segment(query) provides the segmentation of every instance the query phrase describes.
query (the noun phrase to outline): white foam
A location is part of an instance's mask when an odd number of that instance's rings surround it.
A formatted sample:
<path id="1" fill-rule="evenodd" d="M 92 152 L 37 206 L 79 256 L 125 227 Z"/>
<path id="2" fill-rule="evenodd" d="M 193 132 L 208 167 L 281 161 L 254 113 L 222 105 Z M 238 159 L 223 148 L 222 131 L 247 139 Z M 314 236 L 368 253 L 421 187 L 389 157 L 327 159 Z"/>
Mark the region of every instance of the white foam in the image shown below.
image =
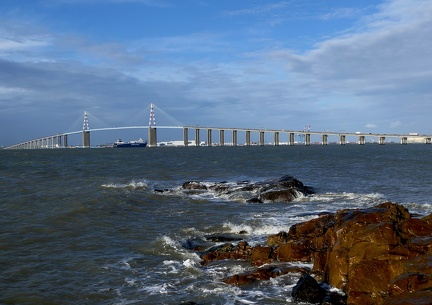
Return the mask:
<path id="1" fill-rule="evenodd" d="M 102 184 L 101 187 L 105 188 L 124 189 L 146 189 L 148 188 L 148 184 L 147 180 L 133 180 L 127 183 L 114 183 Z"/>

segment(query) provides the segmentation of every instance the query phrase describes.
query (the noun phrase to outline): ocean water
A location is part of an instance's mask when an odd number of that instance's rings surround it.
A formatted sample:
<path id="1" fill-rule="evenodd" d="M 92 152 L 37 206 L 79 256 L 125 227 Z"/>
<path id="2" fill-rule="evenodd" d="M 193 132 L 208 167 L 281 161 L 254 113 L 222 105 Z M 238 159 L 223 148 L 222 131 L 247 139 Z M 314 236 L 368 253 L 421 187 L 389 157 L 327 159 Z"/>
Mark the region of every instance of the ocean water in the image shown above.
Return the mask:
<path id="1" fill-rule="evenodd" d="M 198 254 L 185 246 L 189 241 L 204 242 L 207 235 L 216 234 L 236 234 L 244 230 L 243 238 L 252 245 L 265 243 L 267 236 L 288 229 L 293 224 L 314 218 L 320 212 L 334 212 L 340 209 L 369 207 L 385 201 L 401 203 L 414 214 L 432 214 L 432 145 L 420 144 L 402 145 L 390 144 L 384 145 L 369 144 L 361 145 L 230 147 L 209 147 L 120 149 L 0 150 L 0 304 L 180 304 L 193 301 L 199 304 L 297 304 L 291 300 L 291 291 L 299 277 L 295 273 L 244 287 L 232 287 L 221 282 L 225 277 L 250 270 L 251 265 L 240 261 L 221 261 L 202 267 Z M 251 180 L 257 181 L 289 174 L 316 190 L 316 195 L 296 199 L 293 203 L 251 204 L 236 196 L 220 198 L 209 192 L 185 192 L 180 189 L 183 182 L 192 180 L 208 182 Z M 154 189 L 170 189 L 161 194 Z"/>

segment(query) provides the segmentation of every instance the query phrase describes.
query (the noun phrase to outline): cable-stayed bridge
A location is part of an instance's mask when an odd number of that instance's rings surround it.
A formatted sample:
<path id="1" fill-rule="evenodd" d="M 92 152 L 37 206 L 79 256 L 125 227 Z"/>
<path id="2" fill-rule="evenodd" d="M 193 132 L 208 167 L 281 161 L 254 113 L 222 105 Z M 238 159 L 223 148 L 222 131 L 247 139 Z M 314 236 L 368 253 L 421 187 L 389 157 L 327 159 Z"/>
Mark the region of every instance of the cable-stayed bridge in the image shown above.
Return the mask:
<path id="1" fill-rule="evenodd" d="M 336 143 L 342 145 L 348 144 L 347 137 L 356 137 L 356 143 L 362 145 L 366 144 L 366 137 L 376 139 L 372 141 L 384 146 L 386 139 L 390 139 L 401 144 L 407 144 L 411 142 L 431 144 L 432 135 L 423 135 L 415 133 L 405 134 L 387 134 L 373 133 L 351 132 L 341 131 L 337 132 L 325 131 L 313 131 L 306 127 L 302 130 L 283 130 L 272 129 L 211 127 L 199 126 L 186 126 L 181 123 L 158 108 L 154 104 L 150 104 L 150 116 L 148 125 L 143 125 L 116 127 L 90 128 L 87 112 L 84 112 L 83 126 L 82 130 L 61 133 L 49 136 L 46 136 L 20 143 L 4 148 L 7 149 L 37 149 L 68 148 L 68 136 L 76 134 L 82 134 L 82 148 L 91 148 L 90 133 L 94 132 L 133 129 L 148 129 L 148 147 L 154 147 L 158 146 L 157 137 L 157 129 L 183 129 L 183 146 L 223 146 L 228 145 L 235 146 L 239 145 L 238 136 L 239 133 L 244 133 L 244 145 L 248 146 L 255 145 L 263 146 L 269 143 L 265 139 L 265 134 L 271 134 L 273 137 L 271 144 L 276 146 L 283 145 L 294 145 L 298 144 L 311 145 L 311 135 L 318 136 L 320 139 L 319 144 L 325 145 L 329 144 L 329 136 L 337 137 Z M 169 118 L 170 124 L 162 125 L 156 125 L 155 108 L 159 109 L 165 116 Z M 225 136 L 226 132 L 231 132 L 231 143 L 225 142 Z M 213 142 L 213 131 L 219 132 L 219 137 L 218 142 Z M 251 136 L 252 132 L 258 134 L 258 142 L 252 142 Z M 201 141 L 201 132 L 206 130 L 206 141 Z M 189 137 L 190 131 L 194 131 L 194 139 L 190 142 Z M 283 142 L 281 138 L 285 133 L 287 141 Z M 301 140 L 295 140 L 296 137 Z"/>

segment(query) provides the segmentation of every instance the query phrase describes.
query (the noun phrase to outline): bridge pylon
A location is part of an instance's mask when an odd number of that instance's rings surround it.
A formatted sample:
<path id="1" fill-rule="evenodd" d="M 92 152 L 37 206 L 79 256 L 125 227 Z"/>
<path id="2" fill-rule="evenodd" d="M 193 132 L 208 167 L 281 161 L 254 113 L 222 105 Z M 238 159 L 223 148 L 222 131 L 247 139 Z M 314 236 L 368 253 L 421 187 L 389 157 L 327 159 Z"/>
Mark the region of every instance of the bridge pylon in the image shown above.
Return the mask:
<path id="1" fill-rule="evenodd" d="M 148 147 L 157 147 L 157 138 L 156 121 L 154 111 L 154 107 L 153 103 L 151 103 L 150 108 L 150 114 L 148 130 Z"/>
<path id="2" fill-rule="evenodd" d="M 83 129 L 82 134 L 82 147 L 85 148 L 89 148 L 90 146 L 90 135 L 89 126 L 88 115 L 86 111 L 84 113 Z"/>

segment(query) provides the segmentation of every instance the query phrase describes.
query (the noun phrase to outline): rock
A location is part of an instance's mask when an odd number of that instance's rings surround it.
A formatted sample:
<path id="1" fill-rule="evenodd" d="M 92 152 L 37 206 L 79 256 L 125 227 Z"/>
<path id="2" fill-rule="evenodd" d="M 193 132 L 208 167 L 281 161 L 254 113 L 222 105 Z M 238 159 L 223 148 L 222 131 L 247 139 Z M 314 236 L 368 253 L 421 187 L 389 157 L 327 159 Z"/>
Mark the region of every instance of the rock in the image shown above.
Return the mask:
<path id="1" fill-rule="evenodd" d="M 240 274 L 237 274 L 225 279 L 224 282 L 231 285 L 241 286 L 242 285 L 252 284 L 260 280 L 270 280 L 268 279 L 273 278 L 289 273 L 296 273 L 307 274 L 310 270 L 301 267 L 293 266 L 273 266 L 269 265 L 269 266 L 264 267 L 248 272 Z"/>
<path id="2" fill-rule="evenodd" d="M 207 188 L 208 187 L 204 184 L 200 182 L 194 181 L 188 181 L 183 183 L 182 188 L 188 190 L 206 190 Z"/>
<path id="3" fill-rule="evenodd" d="M 243 239 L 244 238 L 236 236 L 228 235 L 207 235 L 209 236 L 205 236 L 206 240 L 214 242 L 224 242 L 239 241 Z"/>
<path id="4" fill-rule="evenodd" d="M 327 291 L 319 285 L 317 281 L 311 276 L 307 274 L 302 277 L 292 289 L 292 296 L 294 301 L 301 302 L 306 302 L 316 304 L 322 303 L 324 299 L 327 295 Z"/>
<path id="5" fill-rule="evenodd" d="M 210 262 L 217 260 L 231 259 L 240 260 L 247 260 L 251 258 L 252 252 L 252 248 L 246 241 L 240 241 L 237 246 L 235 246 L 229 243 L 209 249 L 206 253 L 201 256 L 202 260 L 201 264 L 204 265 Z"/>
<path id="6" fill-rule="evenodd" d="M 360 210 L 344 210 L 332 215 L 325 215 L 307 222 L 292 226 L 288 233 L 281 233 L 268 237 L 268 245 L 275 247 L 274 253 L 279 261 L 309 261 L 314 263 L 313 272 L 320 278 L 332 286 L 343 290 L 347 295 L 349 304 L 380 304 L 387 298 L 394 295 L 423 290 L 432 289 L 432 226 L 428 218 L 422 219 L 413 219 L 403 206 L 390 203 L 385 203 L 372 208 Z"/>
<path id="7" fill-rule="evenodd" d="M 425 291 L 417 291 L 409 293 L 407 292 L 403 294 L 393 297 L 386 298 L 382 304 L 380 305 L 431 305 L 432 303 L 432 291 L 428 290 L 423 290 Z"/>
<path id="8" fill-rule="evenodd" d="M 297 261 L 313 263 L 312 273 L 316 279 L 345 292 L 347 304 L 357 305 L 368 304 L 432 304 L 432 216 L 413 218 L 405 207 L 397 204 L 387 202 L 371 208 L 347 210 L 341 210 L 334 214 L 323 215 L 309 221 L 291 226 L 288 232 L 282 232 L 268 237 L 266 245 L 259 245 L 252 247 L 242 240 L 237 246 L 227 244 L 207 251 L 203 256 L 203 263 L 221 259 L 238 259 L 247 260 L 256 265 L 278 262 L 290 262 Z M 344 299 L 332 298 L 327 291 L 325 295 L 309 277 L 304 277 L 294 293 L 298 295 L 301 286 L 311 284 L 313 293 L 305 293 L 305 302 L 320 302 L 324 304 L 344 304 Z M 266 279 L 279 274 L 272 269 L 261 269 L 244 274 L 235 275 L 224 282 L 238 285 Z"/>
<path id="9" fill-rule="evenodd" d="M 213 192 L 215 196 L 228 196 L 234 199 L 241 199 L 249 203 L 278 202 L 290 202 L 299 197 L 313 194 L 313 189 L 302 184 L 302 182 L 291 176 L 287 175 L 278 178 L 270 179 L 254 183 L 249 181 L 242 181 L 235 183 L 229 183 L 225 181 L 216 183 L 204 183 L 196 181 L 188 181 L 183 183 L 182 188 L 188 191 L 208 191 Z"/>

